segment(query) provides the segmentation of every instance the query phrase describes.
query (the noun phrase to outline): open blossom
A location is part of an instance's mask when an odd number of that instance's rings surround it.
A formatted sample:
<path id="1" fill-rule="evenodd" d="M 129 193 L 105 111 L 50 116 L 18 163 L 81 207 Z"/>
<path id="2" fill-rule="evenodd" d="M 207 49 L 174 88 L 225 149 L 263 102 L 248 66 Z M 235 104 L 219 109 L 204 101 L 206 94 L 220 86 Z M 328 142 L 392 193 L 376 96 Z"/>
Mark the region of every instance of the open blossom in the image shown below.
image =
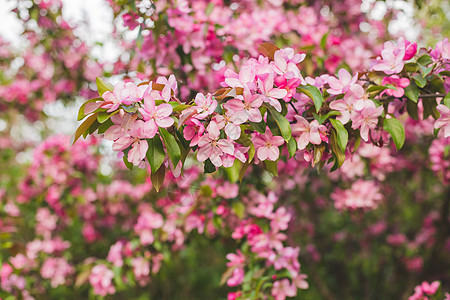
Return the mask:
<path id="1" fill-rule="evenodd" d="M 267 127 L 264 135 L 256 133 L 252 139 L 252 141 L 257 151 L 257 157 L 262 161 L 266 160 L 275 161 L 279 158 L 279 147 L 284 143 L 284 139 L 280 136 L 274 136 Z"/>
<path id="2" fill-rule="evenodd" d="M 407 299 L 410 300 L 425 300 L 429 299 L 428 296 L 434 295 L 437 291 L 439 289 L 440 283 L 439 281 L 435 281 L 431 283 L 431 284 L 425 281 L 421 284 L 416 286 L 414 290 L 414 294 Z"/>
<path id="3" fill-rule="evenodd" d="M 243 266 L 244 268 L 245 257 L 240 250 L 237 250 L 237 254 L 231 253 L 227 254 L 226 257 L 229 261 L 226 266 L 234 268 L 232 273 L 230 277 L 227 281 L 227 285 L 233 287 L 231 286 L 236 286 L 242 283 L 245 274 L 244 271 Z"/>
<path id="4" fill-rule="evenodd" d="M 226 111 L 224 115 L 216 115 L 213 119 L 213 120 L 218 126 L 221 130 L 223 127 L 226 134 L 230 139 L 235 140 L 239 139 L 239 138 L 241 134 L 241 129 L 239 125 L 244 123 L 246 120 L 246 115 L 244 114 L 235 113 L 232 111 Z"/>
<path id="5" fill-rule="evenodd" d="M 50 279 L 52 288 L 54 288 L 60 285 L 64 285 L 66 282 L 66 278 L 74 272 L 74 268 L 63 258 L 47 258 L 44 262 L 41 269 L 41 274 L 43 278 Z"/>
<path id="6" fill-rule="evenodd" d="M 261 107 L 263 100 L 261 96 L 257 94 L 252 94 L 250 90 L 247 86 L 244 86 L 244 90 L 242 95 L 237 96 L 236 99 L 232 99 L 228 101 L 224 105 L 225 108 L 231 111 L 235 114 L 240 115 L 239 117 L 242 118 L 243 122 L 249 121 L 254 122 L 261 122 L 262 118 L 259 108 Z"/>
<path id="7" fill-rule="evenodd" d="M 434 126 L 435 129 L 441 128 L 444 132 L 444 136 L 445 138 L 450 137 L 450 109 L 446 106 L 442 104 L 438 104 L 436 108 L 440 113 L 441 114 L 439 118 L 435 121 Z"/>
<path id="8" fill-rule="evenodd" d="M 381 52 L 381 60 L 377 64 L 373 66 L 373 70 L 378 71 L 382 71 L 389 75 L 401 72 L 403 68 L 404 64 L 403 60 L 405 56 L 405 50 L 404 45 L 399 47 L 395 45 L 390 41 L 384 43 L 384 48 Z"/>
<path id="9" fill-rule="evenodd" d="M 249 151 L 250 147 L 245 147 L 239 144 L 235 144 L 234 149 L 234 153 L 232 154 L 224 153 L 222 157 L 223 166 L 227 168 L 233 166 L 235 159 L 237 159 L 243 163 L 245 163 L 247 159 L 245 155 L 248 151 Z"/>
<path id="10" fill-rule="evenodd" d="M 263 102 L 269 103 L 272 106 L 279 112 L 282 110 L 281 105 L 278 99 L 282 99 L 287 95 L 287 91 L 284 89 L 274 88 L 274 73 L 267 73 L 265 74 L 259 75 L 258 80 L 258 85 L 260 90 L 262 94 Z"/>
<path id="11" fill-rule="evenodd" d="M 404 94 L 404 87 L 405 89 L 408 85 L 409 87 L 410 82 L 408 78 L 401 78 L 397 75 L 393 75 L 389 77 L 384 77 L 382 81 L 382 85 L 385 85 L 390 84 L 397 88 L 395 89 L 388 89 L 384 91 L 390 96 L 398 97 L 402 97 Z"/>
<path id="12" fill-rule="evenodd" d="M 444 40 L 437 42 L 435 49 L 431 49 L 430 54 L 430 56 L 436 60 L 443 59 L 449 60 L 450 58 L 450 43 L 447 37 Z"/>
<path id="13" fill-rule="evenodd" d="M 194 117 L 198 119 L 203 119 L 212 114 L 216 108 L 217 106 L 217 101 L 213 99 L 211 94 L 209 94 L 205 97 L 202 93 L 198 93 L 195 98 L 194 102 L 196 105 L 197 113 Z"/>
<path id="14" fill-rule="evenodd" d="M 246 66 L 243 66 L 238 74 L 233 71 L 229 69 L 226 70 L 224 76 L 225 74 L 225 83 L 229 86 L 234 88 L 235 87 L 243 87 L 248 84 L 252 85 L 255 78 L 255 73 L 253 70 L 252 66 L 248 65 L 244 65 Z"/>
<path id="15" fill-rule="evenodd" d="M 125 113 L 122 109 L 117 113 L 110 117 L 111 120 L 114 124 L 106 130 L 104 134 L 104 138 L 108 140 L 114 141 L 122 137 L 127 134 L 130 129 L 132 124 L 134 124 L 137 119 L 137 115 L 133 114 Z"/>
<path id="16" fill-rule="evenodd" d="M 285 230 L 288 228 L 288 224 L 291 218 L 290 214 L 287 212 L 285 207 L 279 207 L 273 214 L 271 217 L 271 229 L 274 231 L 280 231 Z"/>
<path id="17" fill-rule="evenodd" d="M 94 294 L 99 295 L 104 297 L 109 294 L 114 294 L 116 290 L 112 283 L 112 279 L 114 278 L 114 273 L 105 266 L 105 265 L 101 264 L 93 267 L 91 273 L 89 277 L 89 281 L 92 286 L 94 290 Z"/>
<path id="18" fill-rule="evenodd" d="M 311 142 L 313 144 L 319 145 L 322 141 L 321 133 L 325 133 L 327 129 L 324 125 L 319 125 L 318 120 L 313 120 L 310 124 L 306 119 L 301 116 L 294 116 L 297 121 L 298 122 L 292 125 L 292 132 L 294 136 L 298 136 L 297 141 L 298 149 L 301 150 L 305 149 L 307 145 Z"/>
<path id="19" fill-rule="evenodd" d="M 215 122 L 211 122 L 207 129 L 207 133 L 201 137 L 198 144 L 199 150 L 198 149 L 197 159 L 202 162 L 206 161 L 209 158 L 213 164 L 217 167 L 222 166 L 222 161 L 221 156 L 225 153 L 232 155 L 234 154 L 234 148 L 233 144 L 230 140 L 224 139 L 219 139 L 220 133 L 219 128 Z"/>
<path id="20" fill-rule="evenodd" d="M 161 104 L 157 106 L 155 104 L 155 99 L 149 94 L 144 95 L 144 107 L 139 109 L 139 111 L 142 115 L 145 122 L 145 131 L 149 133 L 148 138 L 153 138 L 157 131 L 158 131 L 158 127 L 167 128 L 173 125 L 174 121 L 171 117 L 169 117 L 172 113 L 173 109 L 171 105 L 166 103 Z"/>
<path id="21" fill-rule="evenodd" d="M 297 290 L 296 286 L 290 283 L 288 279 L 283 279 L 274 282 L 272 290 L 272 296 L 274 296 L 275 300 L 283 300 L 287 298 L 285 297 L 295 297 L 297 294 Z"/>
<path id="22" fill-rule="evenodd" d="M 130 105 L 142 99 L 144 93 L 148 86 L 141 86 L 137 87 L 134 83 L 130 82 L 121 82 L 115 86 L 113 92 L 107 91 L 103 93 L 102 97 L 106 102 L 101 106 L 104 108 L 109 108 L 108 111 L 109 112 L 115 111 L 122 104 L 126 105 Z"/>
<path id="23" fill-rule="evenodd" d="M 358 78 L 358 74 L 352 77 L 350 73 L 345 69 L 340 69 L 338 73 L 339 78 L 338 79 L 334 77 L 330 76 L 328 79 L 328 84 L 330 85 L 330 89 L 327 90 L 329 94 L 336 95 L 346 93 L 350 88 L 353 85 L 357 82 Z"/>
<path id="24" fill-rule="evenodd" d="M 294 49 L 290 48 L 286 48 L 278 50 L 274 53 L 273 69 L 276 73 L 280 75 L 284 75 L 285 79 L 298 78 L 302 80 L 300 81 L 304 81 L 299 69 L 298 70 L 297 64 L 304 60 L 307 54 L 295 54 Z"/>
<path id="25" fill-rule="evenodd" d="M 368 102 L 369 104 L 356 114 L 354 118 L 352 118 L 353 123 L 352 126 L 353 129 L 360 129 L 361 138 L 367 142 L 369 139 L 369 130 L 376 128 L 378 122 L 378 118 L 383 112 L 383 106 L 376 108 L 374 102 Z"/>
<path id="26" fill-rule="evenodd" d="M 348 123 L 355 108 L 356 104 L 360 102 L 359 100 L 363 98 L 364 94 L 364 90 L 359 84 L 355 84 L 350 87 L 349 91 L 345 94 L 343 99 L 332 101 L 329 105 L 330 108 L 334 110 L 338 111 L 342 114 L 338 116 L 335 118 L 340 121 L 343 125 L 344 124 Z"/>
<path id="27" fill-rule="evenodd" d="M 148 142 L 142 138 L 149 138 L 150 136 L 145 130 L 144 122 L 140 120 L 136 120 L 130 127 L 126 134 L 114 141 L 113 148 L 114 151 L 120 151 L 124 150 L 130 146 L 132 147 L 128 153 L 128 161 L 135 165 L 139 165 L 146 155 L 148 148 Z"/>
<path id="28" fill-rule="evenodd" d="M 367 208 L 371 209 L 376 208 L 383 198 L 376 184 L 372 181 L 368 181 L 358 180 L 352 184 L 351 189 L 343 190 L 338 189 L 330 196 L 334 200 L 334 204 L 337 209 L 350 209 Z"/>
<path id="29" fill-rule="evenodd" d="M 193 118 L 189 118 L 185 123 L 186 125 L 183 130 L 184 138 L 189 141 L 190 141 L 190 147 L 196 146 L 198 143 L 205 130 L 205 128 L 202 122 L 197 119 Z"/>
<path id="30" fill-rule="evenodd" d="M 172 73 L 172 75 L 170 75 L 168 79 L 166 77 L 162 76 L 158 77 L 156 81 L 156 83 L 165 85 L 164 86 L 164 87 L 160 93 L 159 94 L 160 98 L 165 101 L 168 102 L 170 101 L 172 92 L 176 93 L 177 89 L 177 82 L 175 77 Z M 159 99 L 159 97 L 157 98 L 154 99 Z"/>

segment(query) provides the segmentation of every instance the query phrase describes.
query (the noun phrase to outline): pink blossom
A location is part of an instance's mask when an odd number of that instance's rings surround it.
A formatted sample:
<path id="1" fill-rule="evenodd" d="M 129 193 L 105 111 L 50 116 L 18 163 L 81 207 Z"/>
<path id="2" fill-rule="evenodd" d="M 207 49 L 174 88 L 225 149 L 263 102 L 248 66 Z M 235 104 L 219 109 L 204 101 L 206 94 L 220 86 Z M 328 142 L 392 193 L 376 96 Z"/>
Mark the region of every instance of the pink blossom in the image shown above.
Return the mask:
<path id="1" fill-rule="evenodd" d="M 285 79 L 298 78 L 302 80 L 300 81 L 304 81 L 299 69 L 298 70 L 297 64 L 304 60 L 307 54 L 295 54 L 294 49 L 290 48 L 285 48 L 276 51 L 274 55 L 273 69 L 276 73 L 280 75 L 284 75 Z"/>
<path id="2" fill-rule="evenodd" d="M 334 77 L 330 76 L 328 79 L 328 84 L 330 85 L 330 89 L 327 90 L 329 94 L 336 95 L 346 93 L 350 88 L 353 85 L 357 82 L 358 78 L 358 74 L 352 77 L 350 73 L 345 69 L 340 69 L 338 73 L 339 78 L 338 79 Z"/>
<path id="3" fill-rule="evenodd" d="M 279 207 L 273 214 L 271 218 L 272 219 L 270 223 L 272 231 L 278 231 L 285 230 L 288 228 L 288 224 L 291 218 L 290 214 L 288 213 L 287 212 L 285 207 Z"/>
<path id="4" fill-rule="evenodd" d="M 397 75 L 393 75 L 389 77 L 384 77 L 382 81 L 382 85 L 385 85 L 390 84 L 397 88 L 397 90 L 392 89 L 388 89 L 384 91 L 390 96 L 398 97 L 399 98 L 403 96 L 404 94 L 404 89 L 402 88 L 407 88 L 405 87 L 409 86 L 410 82 L 408 78 L 401 78 Z"/>
<path id="5" fill-rule="evenodd" d="M 252 122 L 261 122 L 262 118 L 261 114 L 258 107 L 261 107 L 263 98 L 257 94 L 252 94 L 250 90 L 247 86 L 244 86 L 243 96 L 239 96 L 235 97 L 238 99 L 232 99 L 228 101 L 224 105 L 225 108 L 231 111 L 235 114 L 239 115 L 243 115 L 242 118 L 243 122 L 246 122 L 248 120 Z"/>
<path id="6" fill-rule="evenodd" d="M 274 88 L 274 73 L 265 73 L 267 74 L 262 74 L 258 76 L 258 85 L 263 97 L 263 102 L 269 103 L 272 106 L 279 112 L 282 110 L 281 105 L 278 99 L 281 99 L 287 95 L 287 90 L 283 89 Z"/>
<path id="7" fill-rule="evenodd" d="M 222 166 L 222 161 L 221 156 L 225 153 L 232 155 L 234 154 L 234 147 L 232 142 L 228 140 L 224 139 L 219 139 L 220 134 L 220 130 L 215 122 L 211 122 L 206 130 L 208 131 L 205 135 L 201 137 L 198 144 L 199 148 L 197 158 L 199 161 L 203 162 L 209 158 L 213 164 L 217 167 Z"/>
<path id="8" fill-rule="evenodd" d="M 450 137 L 450 109 L 446 106 L 442 104 L 438 104 L 436 108 L 440 113 L 440 117 L 436 120 L 434 124 L 434 128 L 437 129 L 441 128 L 444 132 L 444 136 L 445 138 Z"/>
<path id="9" fill-rule="evenodd" d="M 236 254 L 232 253 L 227 254 L 226 257 L 229 261 L 226 265 L 229 267 L 236 266 L 234 267 L 239 267 L 243 266 L 245 261 L 245 257 L 240 250 L 237 250 Z"/>
<path id="10" fill-rule="evenodd" d="M 144 108 L 139 108 L 139 111 L 142 115 L 145 122 L 145 130 L 149 133 L 147 138 L 151 138 L 157 133 L 158 127 L 167 128 L 173 125 L 174 121 L 171 117 L 169 117 L 172 113 L 173 109 L 171 105 L 166 103 L 161 104 L 156 107 L 154 98 L 151 95 L 147 94 L 144 97 Z"/>
<path id="11" fill-rule="evenodd" d="M 63 258 L 47 258 L 44 262 L 40 271 L 43 278 L 51 279 L 51 287 L 56 288 L 57 286 L 66 284 L 66 278 L 74 272 L 74 268 Z"/>
<path id="12" fill-rule="evenodd" d="M 106 102 L 101 106 L 104 108 L 109 108 L 108 112 L 112 112 L 119 108 L 119 105 L 123 104 L 126 105 L 130 105 L 141 100 L 145 91 L 147 88 L 147 86 L 143 86 L 137 87 L 134 83 L 130 82 L 121 82 L 115 86 L 113 92 L 107 91 L 103 93 L 102 97 Z"/>
<path id="13" fill-rule="evenodd" d="M 371 209 L 376 208 L 381 201 L 382 201 L 383 197 L 379 190 L 378 186 L 372 181 L 358 180 L 352 184 L 351 188 L 346 190 L 336 189 L 331 196 L 335 203 L 334 204 L 337 209 L 343 209 L 345 208 L 350 209 L 367 208 Z"/>
<path id="14" fill-rule="evenodd" d="M 381 52 L 382 59 L 377 64 L 373 66 L 373 70 L 378 71 L 382 71 L 389 75 L 401 72 L 403 68 L 404 64 L 403 59 L 405 56 L 405 48 L 395 46 L 392 42 L 385 42 L 384 48 Z"/>
<path id="15" fill-rule="evenodd" d="M 227 283 L 228 286 L 232 287 L 240 285 L 243 281 L 245 273 L 244 274 L 244 269 L 240 267 L 236 267 L 238 268 L 234 268 L 230 278 L 228 278 Z"/>
<path id="16" fill-rule="evenodd" d="M 328 106 L 332 109 L 338 111 L 342 114 L 335 118 L 340 121 L 343 125 L 349 122 L 352 114 L 355 109 L 355 105 L 364 95 L 364 90 L 359 84 L 355 84 L 350 87 L 349 91 L 345 94 L 343 99 L 339 100 L 332 101 Z"/>
<path id="17" fill-rule="evenodd" d="M 403 58 L 404 61 L 410 60 L 412 58 L 416 55 L 417 51 L 417 43 L 414 42 L 414 43 L 407 41 L 409 40 L 404 40 L 405 48 L 405 54 Z"/>
<path id="18" fill-rule="evenodd" d="M 352 120 L 353 121 L 352 128 L 355 129 L 360 129 L 361 138 L 367 142 L 368 138 L 369 130 L 375 129 L 378 123 L 378 118 L 383 112 L 383 106 L 376 108 L 374 102 L 368 102 L 372 104 L 366 106 L 361 112 L 358 112 Z"/>
<path id="19" fill-rule="evenodd" d="M 196 146 L 198 143 L 205 130 L 205 128 L 202 122 L 197 119 L 193 118 L 189 118 L 185 123 L 186 125 L 184 129 L 183 128 L 183 133 L 186 140 L 190 141 L 190 147 Z"/>
<path id="20" fill-rule="evenodd" d="M 122 267 L 123 265 L 122 252 L 123 246 L 123 242 L 119 241 L 117 242 L 111 246 L 109 252 L 108 251 L 107 261 L 111 262 L 114 266 L 118 267 Z"/>
<path id="21" fill-rule="evenodd" d="M 225 83 L 229 86 L 234 88 L 237 87 L 244 87 L 245 85 L 252 84 L 255 78 L 255 73 L 250 65 L 246 65 L 241 67 L 239 74 L 238 74 L 233 71 L 229 69 L 226 70 L 224 76 L 225 74 Z"/>
<path id="22" fill-rule="evenodd" d="M 227 137 L 233 140 L 238 140 L 241 135 L 241 129 L 239 125 L 244 123 L 246 120 L 246 114 L 235 113 L 227 110 L 224 115 L 216 115 L 212 120 L 218 125 L 219 129 L 224 128 L 225 134 L 226 132 Z"/>
<path id="23" fill-rule="evenodd" d="M 148 260 L 147 260 L 143 257 L 136 257 L 131 260 L 131 264 L 133 267 L 133 272 L 136 278 L 140 278 L 149 276 L 150 272 L 150 265 Z"/>
<path id="24" fill-rule="evenodd" d="M 137 115 L 133 115 L 128 113 L 126 113 L 122 110 L 110 118 L 111 120 L 114 124 L 106 130 L 104 134 L 104 138 L 108 140 L 114 141 L 120 138 L 126 134 L 130 129 L 132 124 L 136 121 L 137 117 Z"/>
<path id="25" fill-rule="evenodd" d="M 442 59 L 449 60 L 450 58 L 450 43 L 447 37 L 444 40 L 440 41 L 437 42 L 435 49 L 431 49 L 430 54 L 430 56 L 436 60 Z"/>
<path id="26" fill-rule="evenodd" d="M 290 283 L 288 279 L 283 279 L 274 282 L 271 294 L 274 296 L 275 300 L 283 300 L 287 298 L 285 297 L 295 297 L 297 294 L 297 290 L 295 286 Z"/>
<path id="27" fill-rule="evenodd" d="M 213 99 L 211 94 L 207 94 L 206 98 L 203 94 L 199 93 L 198 93 L 194 101 L 196 105 L 197 113 L 194 117 L 198 119 L 203 119 L 212 114 L 213 113 L 217 106 L 217 101 Z"/>
<path id="28" fill-rule="evenodd" d="M 432 295 L 436 293 L 439 288 L 440 284 L 440 282 L 439 281 L 435 281 L 431 283 L 431 284 L 425 281 L 423 282 L 422 282 L 421 286 L 423 293 L 430 295 Z"/>
<path id="29" fill-rule="evenodd" d="M 247 161 L 245 154 L 249 151 L 250 147 L 245 147 L 239 144 L 235 143 L 234 148 L 234 153 L 232 154 L 224 153 L 222 157 L 223 166 L 227 168 L 233 166 L 235 160 L 237 159 L 243 163 Z"/>
<path id="30" fill-rule="evenodd" d="M 313 120 L 310 124 L 306 119 L 301 116 L 294 116 L 297 121 L 298 122 L 292 125 L 292 132 L 293 136 L 298 136 L 297 141 L 298 149 L 301 150 L 305 149 L 309 142 L 313 144 L 319 145 L 322 141 L 320 132 L 324 133 L 328 129 L 323 125 L 319 125 L 318 120 Z"/>
<path id="31" fill-rule="evenodd" d="M 252 141 L 256 149 L 257 153 L 257 157 L 262 161 L 266 160 L 275 161 L 279 158 L 279 147 L 284 143 L 284 139 L 279 136 L 274 136 L 271 132 L 268 127 L 267 127 L 264 135 L 257 133 L 253 136 Z"/>
<path id="32" fill-rule="evenodd" d="M 308 289 L 309 287 L 309 285 L 307 281 L 306 282 L 307 275 L 305 274 L 300 274 L 293 278 L 293 283 L 298 287 L 296 288 L 303 289 Z"/>
<path id="33" fill-rule="evenodd" d="M 114 273 L 110 270 L 103 264 L 99 264 L 92 268 L 91 273 L 89 277 L 89 281 L 92 286 L 94 290 L 94 294 L 99 295 L 104 297 L 109 294 L 114 294 L 116 290 L 112 283 L 112 279 L 114 278 Z"/>

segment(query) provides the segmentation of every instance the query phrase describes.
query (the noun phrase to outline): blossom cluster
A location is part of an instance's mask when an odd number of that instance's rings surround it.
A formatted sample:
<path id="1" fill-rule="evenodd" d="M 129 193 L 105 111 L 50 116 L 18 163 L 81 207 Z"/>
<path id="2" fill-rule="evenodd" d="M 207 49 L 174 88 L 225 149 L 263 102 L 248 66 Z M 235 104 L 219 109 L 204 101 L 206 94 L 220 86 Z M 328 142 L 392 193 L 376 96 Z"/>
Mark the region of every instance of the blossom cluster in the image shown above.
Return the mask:
<path id="1" fill-rule="evenodd" d="M 114 88 L 99 78 L 97 82 L 101 98 L 95 98 L 85 103 L 80 110 L 79 119 L 90 115 L 77 131 L 75 139 L 97 130 L 114 143 L 113 148 L 127 164 L 141 167 L 150 166 L 153 175 L 164 165 L 179 175 L 189 150 L 197 151 L 197 159 L 205 164 L 205 172 L 212 172 L 219 167 L 245 169 L 250 164 L 264 161 L 269 172 L 277 174 L 272 163 L 279 159 L 281 149 L 288 148 L 289 157 L 300 153 L 314 165 L 333 161 L 336 168 L 343 164 L 349 144 L 359 143 L 358 139 L 378 145 L 388 142 L 386 134 L 390 134 L 397 148 L 401 148 L 405 139 L 405 131 L 402 124 L 396 117 L 407 104 L 417 110 L 420 86 L 425 87 L 429 79 L 445 82 L 449 61 L 446 57 L 450 43 L 446 39 L 438 46 L 417 58 L 417 45 L 400 38 L 397 43 L 387 42 L 372 68 L 378 72 L 353 75 L 345 69 L 340 69 L 336 77 L 326 74 L 315 78 L 302 76 L 300 69 L 306 54 L 296 54 L 292 48 L 278 49 L 274 44 L 263 43 L 259 49 L 264 55 L 244 61 L 238 74 L 228 68 L 221 88 L 212 94 L 198 93 L 193 101 L 181 101 L 177 98 L 178 86 L 174 76 L 158 77 L 156 81 L 137 84 L 129 81 L 118 83 Z M 442 131 L 443 138 L 447 138 L 449 126 L 447 100 L 439 104 L 436 100 L 444 97 L 437 93 L 428 95 L 423 102 L 427 107 L 423 114 L 430 114 L 437 119 L 434 126 Z M 413 72 L 405 70 L 405 61 L 413 60 L 407 64 L 416 68 Z M 411 77 L 398 77 L 397 72 Z"/>

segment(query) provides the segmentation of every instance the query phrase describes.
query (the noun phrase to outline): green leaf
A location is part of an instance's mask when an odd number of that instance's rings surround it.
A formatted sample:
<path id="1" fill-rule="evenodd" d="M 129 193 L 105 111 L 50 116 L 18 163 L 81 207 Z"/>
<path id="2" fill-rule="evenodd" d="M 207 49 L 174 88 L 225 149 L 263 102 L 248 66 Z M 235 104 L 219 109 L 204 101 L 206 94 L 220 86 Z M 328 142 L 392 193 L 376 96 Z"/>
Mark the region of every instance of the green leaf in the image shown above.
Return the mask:
<path id="1" fill-rule="evenodd" d="M 330 119 L 330 123 L 331 122 L 333 127 L 336 129 L 336 133 L 337 137 L 336 136 L 337 143 L 342 151 L 344 153 L 348 142 L 348 133 L 343 124 L 338 120 L 334 119 Z"/>
<path id="2" fill-rule="evenodd" d="M 215 166 L 210 160 L 211 159 L 207 159 L 204 164 L 204 172 L 205 174 L 210 173 L 212 173 L 216 171 L 216 167 Z"/>
<path id="3" fill-rule="evenodd" d="M 174 136 L 167 131 L 167 130 L 163 128 L 159 128 L 160 135 L 162 136 L 165 145 L 170 158 L 173 164 L 174 168 L 175 168 L 180 160 L 181 155 L 181 151 L 179 146 Z"/>
<path id="4" fill-rule="evenodd" d="M 103 112 L 99 112 L 97 115 L 97 120 L 99 123 L 103 123 L 105 122 L 112 116 L 119 112 L 119 110 L 117 110 L 112 113 Z"/>
<path id="5" fill-rule="evenodd" d="M 278 175 L 277 161 L 275 161 L 265 160 L 264 162 L 266 166 L 267 171 L 272 175 L 272 176 L 277 177 Z"/>
<path id="6" fill-rule="evenodd" d="M 273 107 L 269 106 L 267 106 L 269 112 L 275 121 L 280 131 L 282 136 L 286 142 L 289 141 L 292 135 L 291 133 L 291 129 L 289 121 L 281 114 L 274 109 Z"/>
<path id="7" fill-rule="evenodd" d="M 161 166 L 155 173 L 150 174 L 151 181 L 153 186 L 158 193 L 160 189 L 160 188 L 163 184 L 165 177 L 165 170 L 166 170 L 165 166 Z"/>
<path id="8" fill-rule="evenodd" d="M 205 15 L 208 16 L 211 14 L 214 8 L 214 3 L 212 2 L 210 2 L 207 6 L 205 10 Z"/>
<path id="9" fill-rule="evenodd" d="M 436 108 L 437 104 L 437 102 L 433 99 L 423 98 L 422 101 L 424 110 L 423 111 L 423 118 L 424 120 L 428 118 L 430 115 L 433 116 L 434 119 L 438 119 L 439 117 L 439 113 Z"/>
<path id="10" fill-rule="evenodd" d="M 405 64 L 405 69 L 407 72 L 411 72 L 413 73 L 418 71 L 419 67 L 419 65 L 415 62 L 410 62 Z"/>
<path id="11" fill-rule="evenodd" d="M 245 205 L 240 201 L 236 201 L 232 203 L 232 208 L 234 212 L 238 217 L 239 219 L 243 219 L 245 215 L 246 209 Z"/>
<path id="12" fill-rule="evenodd" d="M 97 88 L 100 96 L 102 96 L 104 92 L 108 91 L 113 92 L 114 88 L 114 86 L 113 85 L 109 83 L 104 81 L 104 80 L 99 77 L 97 77 L 96 80 Z"/>
<path id="13" fill-rule="evenodd" d="M 415 120 L 419 120 L 418 113 L 418 104 L 408 99 L 406 103 L 407 113 L 408 111 L 409 116 Z"/>
<path id="14" fill-rule="evenodd" d="M 290 158 L 294 156 L 297 150 L 297 143 L 294 137 L 291 137 L 291 138 L 287 144 L 288 152 L 289 152 L 289 156 Z"/>
<path id="15" fill-rule="evenodd" d="M 87 101 L 83 103 L 79 109 L 78 114 L 77 120 L 80 121 L 85 118 L 87 114 L 85 114 L 85 108 L 88 103 L 90 103 L 102 100 L 104 99 L 97 97 L 99 98 L 94 98 Z M 99 105 L 100 107 L 102 103 L 99 103 Z"/>
<path id="16" fill-rule="evenodd" d="M 101 124 L 96 120 L 95 120 L 93 124 L 89 127 L 89 130 L 85 132 L 83 136 L 84 136 L 85 139 L 88 134 L 92 134 L 99 128 Z"/>
<path id="17" fill-rule="evenodd" d="M 106 130 L 110 128 L 110 127 L 114 125 L 114 123 L 110 120 L 112 119 L 108 119 L 107 121 L 100 125 L 100 127 L 98 129 L 98 134 L 102 134 L 106 132 Z"/>
<path id="18" fill-rule="evenodd" d="M 323 154 L 325 150 L 325 146 L 323 145 L 317 145 L 319 146 L 314 146 L 314 156 L 312 166 L 314 166 L 321 161 Z"/>
<path id="19" fill-rule="evenodd" d="M 128 161 L 127 156 L 128 155 L 124 155 L 123 157 L 123 161 L 125 165 L 129 170 L 133 170 L 133 166 L 134 168 L 133 164 Z"/>
<path id="20" fill-rule="evenodd" d="M 164 161 L 165 157 L 165 154 L 162 142 L 158 135 L 155 136 L 155 137 L 151 139 L 147 139 L 149 147 L 146 156 L 148 160 L 151 167 L 151 171 L 153 175 L 161 166 Z"/>
<path id="21" fill-rule="evenodd" d="M 314 113 L 313 112 L 314 118 L 320 123 L 318 124 L 323 124 L 323 122 L 329 118 L 329 117 L 337 115 L 338 115 L 342 114 L 338 111 L 331 110 L 331 111 L 324 115 L 318 115 Z"/>
<path id="22" fill-rule="evenodd" d="M 83 135 L 96 120 L 97 118 L 97 114 L 95 113 L 87 118 L 77 129 L 74 135 L 72 145 Z"/>
<path id="23" fill-rule="evenodd" d="M 342 149 L 340 145 L 338 145 L 339 141 L 339 137 L 335 130 L 331 130 L 330 141 L 331 146 L 335 159 L 335 163 L 332 168 L 331 171 L 333 171 L 341 167 L 345 160 L 345 153 Z"/>
<path id="24" fill-rule="evenodd" d="M 266 124 L 262 119 L 262 121 L 258 123 L 252 122 L 250 122 L 250 124 L 251 128 L 258 132 L 262 134 L 264 134 L 266 129 Z"/>
<path id="25" fill-rule="evenodd" d="M 191 105 L 181 104 L 178 105 L 173 107 L 173 111 L 182 111 L 190 107 L 192 107 Z"/>
<path id="26" fill-rule="evenodd" d="M 329 34 L 329 32 L 325 33 L 322 37 L 320 42 L 320 46 L 322 50 L 325 50 L 328 36 Z"/>
<path id="27" fill-rule="evenodd" d="M 227 175 L 230 181 L 233 182 L 233 183 L 238 181 L 241 168 L 242 168 L 242 163 L 238 160 L 236 159 L 231 167 L 225 168 L 224 168 Z"/>
<path id="28" fill-rule="evenodd" d="M 398 119 L 392 118 L 389 119 L 385 118 L 383 124 L 383 128 L 390 133 L 392 137 L 397 150 L 401 149 L 404 143 L 405 139 L 405 132 L 403 126 L 400 121 L 396 120 Z"/>
<path id="29" fill-rule="evenodd" d="M 438 75 L 450 77 L 450 71 L 447 71 L 445 70 L 438 73 L 440 74 Z"/>
<path id="30" fill-rule="evenodd" d="M 419 90 L 414 81 L 412 79 L 410 82 L 410 85 L 405 88 L 405 95 L 412 101 L 416 103 L 417 103 L 419 96 Z"/>
<path id="31" fill-rule="evenodd" d="M 302 86 L 298 88 L 301 92 L 308 96 L 309 98 L 313 100 L 315 106 L 316 112 L 320 112 L 319 111 L 323 103 L 323 97 L 320 91 L 317 87 L 310 85 L 305 85 L 307 86 Z"/>
<path id="32" fill-rule="evenodd" d="M 444 105 L 450 108 L 450 92 L 444 97 L 443 101 Z"/>
<path id="33" fill-rule="evenodd" d="M 422 88 L 426 85 L 427 81 L 426 78 L 425 78 L 420 75 L 415 75 L 414 78 L 415 82 L 418 87 Z"/>
<path id="34" fill-rule="evenodd" d="M 419 65 L 420 69 L 421 69 L 423 74 L 421 75 L 424 77 L 426 76 L 432 71 L 433 67 L 434 66 L 426 67 L 425 67 L 421 65 Z"/>
<path id="35" fill-rule="evenodd" d="M 422 56 L 418 58 L 417 63 L 423 66 L 426 66 L 432 63 L 433 61 L 430 56 L 429 54 L 426 54 L 422 55 Z"/>

